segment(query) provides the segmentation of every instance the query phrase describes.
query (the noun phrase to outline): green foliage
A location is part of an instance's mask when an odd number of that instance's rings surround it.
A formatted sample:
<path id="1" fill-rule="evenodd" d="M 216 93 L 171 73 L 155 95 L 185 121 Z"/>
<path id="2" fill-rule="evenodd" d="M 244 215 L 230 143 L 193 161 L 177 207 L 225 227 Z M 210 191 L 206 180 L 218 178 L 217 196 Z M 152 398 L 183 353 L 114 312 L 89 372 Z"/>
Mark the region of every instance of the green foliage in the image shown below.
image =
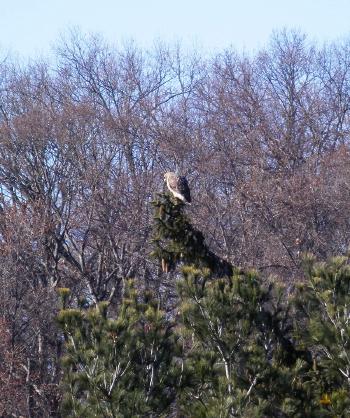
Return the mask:
<path id="1" fill-rule="evenodd" d="M 103 303 L 94 308 L 87 310 L 66 309 L 60 312 L 58 320 L 62 327 L 66 338 L 66 354 L 63 360 L 64 377 L 63 384 L 64 399 L 62 405 L 63 415 L 69 417 L 135 417 L 155 413 L 165 413 L 176 395 L 176 389 L 180 371 L 176 361 L 180 352 L 173 330 L 173 324 L 167 320 L 152 295 L 146 293 L 142 302 L 132 282 L 130 282 L 118 316 L 117 318 L 108 318 L 108 303 Z"/>
<path id="2" fill-rule="evenodd" d="M 299 287 L 296 303 L 299 312 L 303 313 L 304 320 L 299 328 L 299 336 L 313 353 L 314 367 L 307 376 L 310 390 L 322 406 L 323 416 L 336 417 L 343 417 L 350 416 L 350 291 L 350 268 L 347 257 L 335 257 L 327 263 L 316 263 L 314 259 L 310 256 L 304 259 L 309 280 L 307 284 Z"/>
<path id="3" fill-rule="evenodd" d="M 179 262 L 186 264 L 193 264 L 199 267 L 208 267 L 212 273 L 218 276 L 231 276 L 233 271 L 232 266 L 226 261 L 222 259 L 215 254 L 206 246 L 204 237 L 201 231 L 196 230 L 191 224 L 184 213 L 184 209 L 185 205 L 168 194 L 158 194 L 157 199 L 152 202 L 155 208 L 154 227 L 154 237 L 153 241 L 154 247 L 153 256 L 160 260 L 164 260 L 169 269 L 173 269 Z"/>
<path id="4" fill-rule="evenodd" d="M 247 272 L 236 269 L 209 250 L 201 232 L 192 227 L 184 213 L 184 205 L 168 195 L 159 195 L 154 204 L 156 212 L 155 219 L 154 256 L 160 260 L 165 270 L 181 265 L 182 279 L 177 285 L 179 304 L 171 321 L 160 308 L 159 301 L 150 293 L 139 294 L 133 282 L 129 282 L 116 318 L 109 318 L 109 303 L 103 302 L 91 309 L 66 309 L 70 294 L 68 289 L 58 289 L 64 307 L 58 316 L 66 341 L 66 354 L 63 360 L 64 379 L 62 384 L 63 394 L 62 413 L 68 417 L 165 417 L 176 413 L 182 417 L 303 418 L 350 417 L 350 268 L 347 258 L 335 258 L 328 263 L 316 263 L 312 256 L 304 259 L 308 282 L 298 286 L 293 298 L 287 298 L 285 288 L 274 283 L 263 282 L 255 271 Z"/>
<path id="5" fill-rule="evenodd" d="M 248 273 L 237 271 L 231 279 L 210 280 L 210 273 L 187 265 L 183 270 L 184 280 L 179 286 L 182 303 L 182 335 L 187 344 L 186 363 L 189 372 L 187 386 L 183 393 L 183 407 L 188 417 L 222 417 L 303 416 L 308 409 L 306 394 L 298 379 L 298 370 L 308 368 L 307 353 L 296 348 L 291 339 L 291 321 L 288 308 L 283 300 L 281 290 L 274 286 L 264 287 L 254 272 Z M 307 416 L 316 416 L 311 413 Z"/>

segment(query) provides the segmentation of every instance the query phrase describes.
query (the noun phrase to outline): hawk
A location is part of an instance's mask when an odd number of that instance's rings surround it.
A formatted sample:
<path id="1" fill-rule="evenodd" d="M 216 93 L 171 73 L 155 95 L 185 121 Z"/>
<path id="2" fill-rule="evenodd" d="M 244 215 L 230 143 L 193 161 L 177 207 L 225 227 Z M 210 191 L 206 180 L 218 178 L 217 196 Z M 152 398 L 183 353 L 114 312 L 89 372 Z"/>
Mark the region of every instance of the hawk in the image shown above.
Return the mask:
<path id="1" fill-rule="evenodd" d="M 178 176 L 174 173 L 172 172 L 168 172 L 164 174 L 164 179 L 170 192 L 177 198 L 181 200 L 183 202 L 189 204 L 191 204 L 191 198 L 189 186 L 187 180 L 184 176 Z"/>

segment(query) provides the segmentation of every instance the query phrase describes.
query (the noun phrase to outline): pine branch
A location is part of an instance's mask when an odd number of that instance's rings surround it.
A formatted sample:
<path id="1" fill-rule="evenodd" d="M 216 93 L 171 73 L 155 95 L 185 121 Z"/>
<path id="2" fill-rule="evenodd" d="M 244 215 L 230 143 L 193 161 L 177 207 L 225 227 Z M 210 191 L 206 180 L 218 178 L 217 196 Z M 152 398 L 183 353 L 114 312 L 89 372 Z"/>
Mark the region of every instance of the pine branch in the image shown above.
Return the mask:
<path id="1" fill-rule="evenodd" d="M 166 261 L 166 269 L 175 269 L 176 265 L 181 262 L 188 264 L 192 264 L 198 268 L 208 268 L 215 277 L 233 276 L 233 266 L 227 261 L 221 258 L 209 249 L 205 242 L 204 234 L 193 227 L 184 213 L 185 205 L 168 194 L 163 193 L 157 194 L 156 198 L 152 203 L 155 208 L 154 222 L 155 227 L 153 243 L 154 247 L 153 255 L 162 261 L 162 267 Z"/>

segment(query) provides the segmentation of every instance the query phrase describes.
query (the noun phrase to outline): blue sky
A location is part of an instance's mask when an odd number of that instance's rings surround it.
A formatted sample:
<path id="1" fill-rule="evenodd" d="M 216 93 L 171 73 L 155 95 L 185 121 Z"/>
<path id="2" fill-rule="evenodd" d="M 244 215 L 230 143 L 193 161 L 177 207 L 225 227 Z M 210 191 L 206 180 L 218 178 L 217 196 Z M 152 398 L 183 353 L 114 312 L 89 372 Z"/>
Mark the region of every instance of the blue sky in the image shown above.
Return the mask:
<path id="1" fill-rule="evenodd" d="M 0 0 L 0 54 L 10 51 L 24 57 L 35 57 L 42 54 L 46 55 L 62 33 L 73 27 L 78 27 L 84 32 L 101 33 L 104 38 L 113 43 L 117 43 L 132 39 L 142 46 L 150 46 L 154 40 L 161 39 L 167 42 L 180 41 L 189 47 L 196 46 L 211 51 L 224 48 L 232 45 L 238 49 L 254 50 L 266 44 L 273 30 L 284 28 L 296 28 L 307 34 L 311 40 L 322 42 L 350 36 L 350 0 L 173 0 Z"/>

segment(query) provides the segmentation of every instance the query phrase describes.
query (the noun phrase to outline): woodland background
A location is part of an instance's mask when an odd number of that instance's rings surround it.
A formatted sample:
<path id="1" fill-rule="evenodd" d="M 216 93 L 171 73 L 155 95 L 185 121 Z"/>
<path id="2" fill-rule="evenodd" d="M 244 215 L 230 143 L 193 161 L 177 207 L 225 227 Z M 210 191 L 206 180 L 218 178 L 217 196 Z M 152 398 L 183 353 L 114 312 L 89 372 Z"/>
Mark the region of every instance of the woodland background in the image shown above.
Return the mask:
<path id="1" fill-rule="evenodd" d="M 228 49 L 208 58 L 196 51 L 189 52 L 159 43 L 146 52 L 132 43 L 115 50 L 98 37 L 83 37 L 76 33 L 60 43 L 53 61 L 15 62 L 5 58 L 0 62 L 0 261 L 0 407 L 16 416 L 57 416 L 60 402 L 61 360 L 65 340 L 55 318 L 62 306 L 57 288 L 70 288 L 70 306 L 75 307 L 83 300 L 87 307 L 106 300 L 110 303 L 110 316 L 119 310 L 127 278 L 134 279 L 137 289 L 154 291 L 164 300 L 174 297 L 174 272 L 163 273 L 159 261 L 152 257 L 152 199 L 164 189 L 163 174 L 176 169 L 188 178 L 192 191 L 193 204 L 185 210 L 194 227 L 203 232 L 209 249 L 234 266 L 256 269 L 264 280 L 272 276 L 291 292 L 296 282 L 304 279 L 301 254 L 310 251 L 320 260 L 347 253 L 349 244 L 350 170 L 349 140 L 350 84 L 350 40 L 322 46 L 314 45 L 301 33 L 284 31 L 274 34 L 268 47 L 249 56 Z"/>

